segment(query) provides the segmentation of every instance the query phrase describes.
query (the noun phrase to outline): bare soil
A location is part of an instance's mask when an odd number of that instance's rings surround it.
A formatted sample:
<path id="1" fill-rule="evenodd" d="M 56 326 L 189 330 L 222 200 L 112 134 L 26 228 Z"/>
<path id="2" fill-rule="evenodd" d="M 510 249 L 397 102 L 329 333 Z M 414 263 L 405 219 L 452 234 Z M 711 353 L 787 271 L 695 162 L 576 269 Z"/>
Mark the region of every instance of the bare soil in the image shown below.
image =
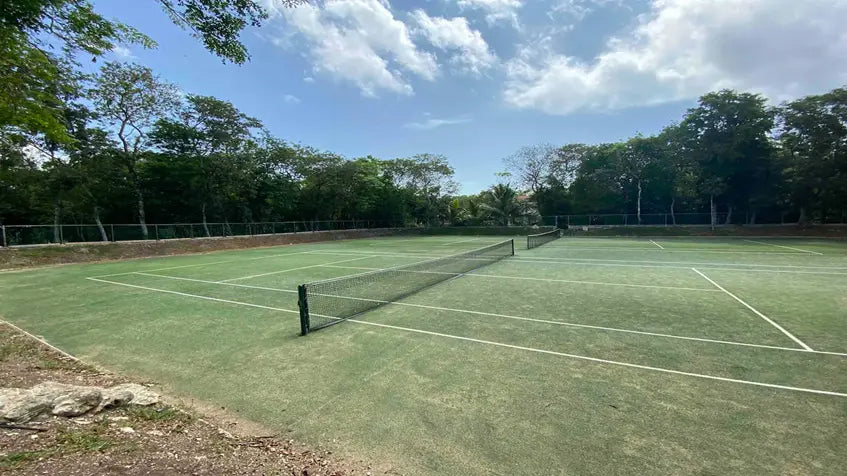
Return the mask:
<path id="1" fill-rule="evenodd" d="M 308 476 L 329 475 L 368 475 L 378 472 L 362 461 L 344 461 L 325 450 L 304 447 L 289 439 L 271 435 L 259 425 L 237 420 L 218 414 L 200 414 L 198 410 L 161 404 L 150 407 L 128 407 L 77 418 L 48 417 L 16 428 L 0 425 L 0 474 L 97 475 L 254 475 L 263 474 Z M 0 324 L 0 380 L 3 386 L 28 387 L 47 380 L 78 385 L 109 386 L 129 381 L 122 376 L 102 371 L 65 356 L 5 324 Z"/>

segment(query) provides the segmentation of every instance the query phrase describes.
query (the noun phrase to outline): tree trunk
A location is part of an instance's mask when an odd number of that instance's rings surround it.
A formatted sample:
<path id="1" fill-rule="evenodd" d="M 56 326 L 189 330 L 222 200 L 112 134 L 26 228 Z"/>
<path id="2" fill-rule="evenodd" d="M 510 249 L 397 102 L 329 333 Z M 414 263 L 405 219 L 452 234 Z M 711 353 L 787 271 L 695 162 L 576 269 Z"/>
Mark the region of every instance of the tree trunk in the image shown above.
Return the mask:
<path id="1" fill-rule="evenodd" d="M 641 208 L 642 188 L 642 184 L 640 180 L 637 183 L 637 221 L 638 225 L 642 225 L 641 212 Z"/>
<path id="2" fill-rule="evenodd" d="M 672 223 L 675 227 L 676 221 L 674 211 L 675 199 L 673 196 L 670 205 L 670 213 L 672 221 Z"/>
<path id="3" fill-rule="evenodd" d="M 801 225 L 805 225 L 807 222 L 807 217 L 806 208 L 801 206 L 800 211 L 800 215 L 798 219 L 798 224 Z"/>
<path id="4" fill-rule="evenodd" d="M 753 210 L 748 223 L 751 225 L 755 225 L 756 223 L 757 213 L 755 209 Z"/>
<path id="5" fill-rule="evenodd" d="M 93 211 L 93 217 L 94 219 L 101 237 L 101 241 L 108 242 L 109 240 L 108 236 L 104 228 L 100 218 L 100 210 L 98 206 L 94 206 Z"/>
<path id="6" fill-rule="evenodd" d="M 731 224 L 733 210 L 733 206 L 731 205 L 728 206 L 727 216 L 725 221 L 725 225 L 727 225 Z"/>
<path id="7" fill-rule="evenodd" d="M 202 211 L 201 209 L 202 217 L 202 222 L 204 230 L 206 237 L 211 237 L 211 235 L 208 227 L 206 211 L 206 204 L 205 201 L 202 205 Z"/>
<path id="8" fill-rule="evenodd" d="M 62 236 L 60 220 L 61 220 L 61 211 L 60 204 L 58 198 L 54 202 L 54 218 L 53 223 L 54 231 L 53 229 L 54 239 L 54 243 L 62 243 Z"/>
<path id="9" fill-rule="evenodd" d="M 133 160 L 129 158 L 128 162 L 128 166 L 130 177 L 132 181 L 137 203 L 137 209 L 139 224 L 141 228 L 143 240 L 147 240 L 149 236 L 145 215 L 143 194 L 140 183 Z"/>
<path id="10" fill-rule="evenodd" d="M 717 216 L 716 207 L 714 201 L 714 196 L 712 193 L 710 196 L 710 222 L 712 227 L 716 226 L 717 220 Z"/>

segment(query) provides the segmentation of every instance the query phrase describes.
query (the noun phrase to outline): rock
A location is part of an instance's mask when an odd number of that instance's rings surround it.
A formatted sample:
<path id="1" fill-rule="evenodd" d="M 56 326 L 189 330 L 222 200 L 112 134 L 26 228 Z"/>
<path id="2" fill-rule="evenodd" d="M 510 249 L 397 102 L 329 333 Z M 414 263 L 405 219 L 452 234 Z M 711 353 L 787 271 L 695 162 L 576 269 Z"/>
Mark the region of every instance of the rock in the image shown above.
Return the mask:
<path id="1" fill-rule="evenodd" d="M 147 432 L 148 435 L 155 436 L 164 436 L 164 434 L 162 431 L 156 430 L 151 430 Z"/>
<path id="2" fill-rule="evenodd" d="M 104 409 L 126 404 L 149 405 L 159 402 L 159 396 L 141 385 L 133 384 L 124 384 L 105 389 L 94 387 L 70 385 L 51 382 L 44 382 L 29 389 L 9 388 L 0 388 L 0 422 L 25 423 L 48 411 L 57 416 L 73 417 L 92 412 L 96 413 Z"/>
<path id="3" fill-rule="evenodd" d="M 133 428 L 129 427 L 121 427 L 120 429 L 119 427 L 119 431 L 123 433 L 131 434 L 135 433 L 135 430 Z"/>

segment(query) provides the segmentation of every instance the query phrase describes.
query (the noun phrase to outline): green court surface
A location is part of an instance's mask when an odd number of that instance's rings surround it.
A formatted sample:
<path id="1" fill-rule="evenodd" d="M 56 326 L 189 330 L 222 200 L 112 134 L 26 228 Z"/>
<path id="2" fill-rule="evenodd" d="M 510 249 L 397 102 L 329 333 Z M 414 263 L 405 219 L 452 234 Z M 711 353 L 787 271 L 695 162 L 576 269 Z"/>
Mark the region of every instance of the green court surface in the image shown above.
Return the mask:
<path id="1" fill-rule="evenodd" d="M 85 360 L 160 383 L 166 391 L 221 406 L 303 442 L 327 447 L 340 455 L 374 462 L 379 470 L 411 474 L 844 474 L 847 454 L 847 242 L 821 239 L 664 238 L 563 238 L 528 251 L 523 238 L 516 237 L 515 255 L 303 337 L 300 332 L 296 290 L 299 284 L 387 268 L 467 251 L 503 241 L 506 237 L 398 236 L 0 273 L 0 314 L 4 319 Z"/>

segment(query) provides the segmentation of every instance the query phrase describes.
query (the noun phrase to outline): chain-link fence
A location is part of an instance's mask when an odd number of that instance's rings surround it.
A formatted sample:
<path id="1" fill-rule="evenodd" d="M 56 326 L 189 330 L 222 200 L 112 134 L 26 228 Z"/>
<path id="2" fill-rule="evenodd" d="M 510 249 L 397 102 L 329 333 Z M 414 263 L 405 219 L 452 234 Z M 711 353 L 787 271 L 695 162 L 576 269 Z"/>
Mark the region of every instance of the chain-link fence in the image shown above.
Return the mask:
<path id="1" fill-rule="evenodd" d="M 706 226 L 714 224 L 718 226 L 723 225 L 744 225 L 748 226 L 763 225 L 786 225 L 797 224 L 801 218 L 799 212 L 792 213 L 762 213 L 754 217 L 741 213 L 730 215 L 726 213 L 716 213 L 713 222 L 711 213 L 677 213 L 641 214 L 639 218 L 638 214 L 594 214 L 572 215 L 546 216 L 542 217 L 542 224 L 548 226 L 568 227 L 599 226 L 609 227 L 614 226 Z M 822 219 L 812 220 L 811 224 L 847 224 L 847 216 L 835 214 Z"/>
<path id="2" fill-rule="evenodd" d="M 138 224 L 102 224 L 20 225 L 0 225 L 0 246 L 5 247 L 69 243 L 183 239 L 265 235 L 340 230 L 384 228 L 393 226 L 390 222 L 370 220 L 337 220 L 333 221 L 296 221 L 249 223 L 189 223 L 149 224 L 144 227 Z"/>

